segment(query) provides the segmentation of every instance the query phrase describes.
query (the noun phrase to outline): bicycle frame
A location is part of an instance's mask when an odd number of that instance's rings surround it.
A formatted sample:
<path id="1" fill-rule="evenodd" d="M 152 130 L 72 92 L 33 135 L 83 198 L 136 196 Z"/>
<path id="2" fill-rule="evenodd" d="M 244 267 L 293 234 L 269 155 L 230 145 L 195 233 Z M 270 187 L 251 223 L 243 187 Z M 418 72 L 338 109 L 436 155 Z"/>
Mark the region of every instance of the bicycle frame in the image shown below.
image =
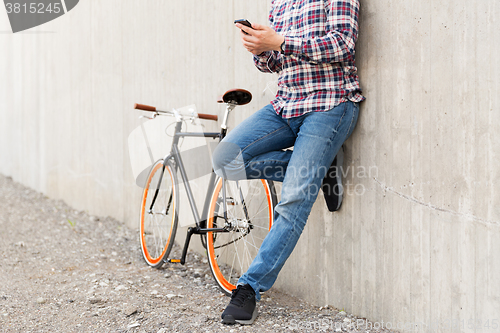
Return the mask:
<path id="1" fill-rule="evenodd" d="M 187 236 L 184 244 L 181 259 L 168 259 L 168 262 L 177 263 L 184 265 L 190 241 L 193 234 L 205 235 L 209 232 L 228 232 L 227 228 L 206 228 L 208 211 L 212 191 L 215 187 L 218 177 L 212 169 L 211 175 L 204 204 L 201 219 L 199 213 L 193 194 L 180 152 L 178 144 L 181 137 L 210 137 L 214 139 L 219 138 L 219 141 L 223 139 L 227 132 L 227 120 L 229 112 L 233 110 L 236 105 L 228 103 L 220 132 L 209 132 L 205 133 L 199 132 L 182 132 L 182 117 L 177 113 L 175 113 L 176 121 L 175 132 L 170 152 L 165 158 L 153 199 L 150 208 L 152 209 L 157 198 L 165 170 L 165 166 L 169 160 L 174 160 L 174 172 L 179 171 L 182 180 L 185 186 L 188 199 L 196 225 L 195 227 L 189 227 L 187 231 Z M 227 221 L 227 208 L 225 188 L 225 180 L 223 177 L 222 185 L 224 220 Z M 206 246 L 202 237 L 202 243 L 205 248 Z"/>

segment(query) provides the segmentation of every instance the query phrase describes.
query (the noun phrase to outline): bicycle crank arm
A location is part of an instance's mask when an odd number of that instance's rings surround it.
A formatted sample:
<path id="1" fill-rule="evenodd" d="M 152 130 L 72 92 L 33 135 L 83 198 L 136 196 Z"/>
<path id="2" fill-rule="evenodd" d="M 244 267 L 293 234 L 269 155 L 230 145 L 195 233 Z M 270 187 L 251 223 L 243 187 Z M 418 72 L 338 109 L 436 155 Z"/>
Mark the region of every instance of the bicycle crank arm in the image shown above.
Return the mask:
<path id="1" fill-rule="evenodd" d="M 207 228 L 191 227 L 187 229 L 187 234 L 181 257 L 180 259 L 168 259 L 167 262 L 170 263 L 179 263 L 183 265 L 185 264 L 186 260 L 187 252 L 191 238 L 193 234 L 205 234 L 209 232 L 228 232 L 230 231 L 224 228 Z"/>
<path id="2" fill-rule="evenodd" d="M 231 231 L 225 228 L 202 228 L 198 230 L 197 230 L 196 234 L 205 234 L 209 232 L 227 232 Z"/>

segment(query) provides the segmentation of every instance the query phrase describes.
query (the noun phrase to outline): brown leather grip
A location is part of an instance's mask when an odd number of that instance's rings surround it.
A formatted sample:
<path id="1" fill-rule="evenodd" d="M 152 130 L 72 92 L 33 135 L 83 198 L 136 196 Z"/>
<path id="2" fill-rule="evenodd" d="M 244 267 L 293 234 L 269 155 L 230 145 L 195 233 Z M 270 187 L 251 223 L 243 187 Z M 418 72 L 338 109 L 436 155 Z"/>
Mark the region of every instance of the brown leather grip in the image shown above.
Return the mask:
<path id="1" fill-rule="evenodd" d="M 137 103 L 134 105 L 134 109 L 137 109 L 146 111 L 150 111 L 154 112 L 156 111 L 156 107 L 140 104 L 137 104 Z"/>
<path id="2" fill-rule="evenodd" d="M 217 121 L 218 120 L 218 116 L 217 115 L 203 114 L 199 113 L 197 114 L 200 119 L 204 119 Z"/>

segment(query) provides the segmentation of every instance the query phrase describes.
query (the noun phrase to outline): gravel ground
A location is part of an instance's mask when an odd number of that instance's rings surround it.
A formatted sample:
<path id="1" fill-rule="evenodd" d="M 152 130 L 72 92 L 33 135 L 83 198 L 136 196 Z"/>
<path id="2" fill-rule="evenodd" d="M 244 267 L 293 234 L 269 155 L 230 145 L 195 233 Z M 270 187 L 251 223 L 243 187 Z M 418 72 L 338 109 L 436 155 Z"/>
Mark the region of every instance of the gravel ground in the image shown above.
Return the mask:
<path id="1" fill-rule="evenodd" d="M 276 291 L 269 291 L 258 304 L 259 316 L 252 326 L 224 325 L 220 323 L 220 315 L 229 300 L 218 289 L 213 280 L 205 257 L 191 252 L 186 265 L 166 265 L 161 269 L 150 269 L 143 261 L 139 246 L 138 232 L 109 217 L 96 217 L 70 207 L 62 201 L 56 201 L 0 175 L 0 311 L 0 332 L 151 332 L 155 333 L 178 332 L 309 332 L 317 331 L 344 332 L 390 332 L 386 330 L 364 329 L 349 328 L 350 323 L 360 323 L 365 321 L 331 307 L 317 307 Z M 181 252 L 178 246 L 174 251 Z"/>

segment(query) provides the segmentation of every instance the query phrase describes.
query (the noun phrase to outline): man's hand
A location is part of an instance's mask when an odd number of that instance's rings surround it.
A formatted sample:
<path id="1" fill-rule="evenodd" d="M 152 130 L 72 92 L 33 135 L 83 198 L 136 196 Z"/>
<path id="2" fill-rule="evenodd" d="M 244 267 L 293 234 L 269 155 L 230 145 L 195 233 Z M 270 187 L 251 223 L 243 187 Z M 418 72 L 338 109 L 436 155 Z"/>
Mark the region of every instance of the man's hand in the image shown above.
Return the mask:
<path id="1" fill-rule="evenodd" d="M 281 51 L 281 45 L 284 41 L 284 37 L 278 34 L 270 27 L 258 24 L 252 24 L 252 28 L 250 28 L 238 23 L 236 27 L 242 30 L 241 35 L 242 43 L 245 48 L 254 55 L 258 55 L 262 53 L 262 52 L 274 50 L 277 51 Z M 243 33 L 246 32 L 247 34 Z"/>

